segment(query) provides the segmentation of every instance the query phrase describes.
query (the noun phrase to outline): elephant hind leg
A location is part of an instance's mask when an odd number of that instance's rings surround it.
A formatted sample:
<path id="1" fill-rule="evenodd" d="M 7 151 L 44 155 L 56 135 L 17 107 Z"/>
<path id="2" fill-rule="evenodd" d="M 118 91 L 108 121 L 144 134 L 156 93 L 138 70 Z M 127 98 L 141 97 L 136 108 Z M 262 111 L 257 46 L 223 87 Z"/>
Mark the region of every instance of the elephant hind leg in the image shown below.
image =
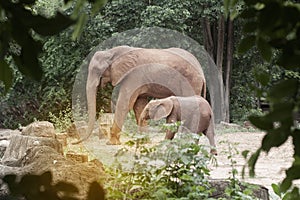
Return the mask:
<path id="1" fill-rule="evenodd" d="M 139 119 L 141 114 L 143 110 L 146 106 L 148 103 L 147 97 L 139 97 L 134 104 L 133 108 L 135 115 L 137 125 L 139 123 Z M 147 125 L 147 121 L 145 120 L 143 124 L 141 124 L 141 126 L 145 126 Z"/>
<path id="2" fill-rule="evenodd" d="M 110 133 L 109 141 L 105 144 L 110 145 L 119 145 L 121 144 L 120 139 L 120 134 L 121 130 L 117 125 L 116 123 L 113 123 Z"/>

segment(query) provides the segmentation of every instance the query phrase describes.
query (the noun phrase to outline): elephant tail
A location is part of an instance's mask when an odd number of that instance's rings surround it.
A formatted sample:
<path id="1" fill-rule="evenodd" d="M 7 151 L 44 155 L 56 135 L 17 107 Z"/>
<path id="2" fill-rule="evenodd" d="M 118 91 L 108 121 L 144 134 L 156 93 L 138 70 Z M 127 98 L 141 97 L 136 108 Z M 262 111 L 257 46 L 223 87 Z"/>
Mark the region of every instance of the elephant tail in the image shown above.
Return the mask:
<path id="1" fill-rule="evenodd" d="M 71 142 L 72 146 L 73 145 L 79 144 L 83 142 L 89 138 L 89 136 L 86 137 L 74 142 Z"/>
<path id="2" fill-rule="evenodd" d="M 79 140 L 72 142 L 70 143 L 73 145 L 75 145 L 83 142 L 87 140 L 92 134 L 93 130 L 92 131 L 93 128 L 94 127 L 90 128 L 87 130 L 87 135 L 82 138 Z"/>

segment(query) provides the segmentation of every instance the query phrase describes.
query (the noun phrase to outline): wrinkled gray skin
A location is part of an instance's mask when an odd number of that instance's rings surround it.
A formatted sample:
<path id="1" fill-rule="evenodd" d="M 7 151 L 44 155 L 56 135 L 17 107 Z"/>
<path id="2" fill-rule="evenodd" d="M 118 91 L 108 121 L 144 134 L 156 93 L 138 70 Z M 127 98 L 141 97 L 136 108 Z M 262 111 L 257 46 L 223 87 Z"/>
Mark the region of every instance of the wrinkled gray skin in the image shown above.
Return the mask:
<path id="1" fill-rule="evenodd" d="M 94 54 L 89 64 L 88 74 L 86 88 L 88 111 L 88 123 L 87 136 L 73 144 L 79 143 L 85 140 L 91 135 L 95 121 L 96 111 L 96 97 L 98 86 L 102 88 L 109 82 L 114 86 L 121 84 L 126 80 L 127 90 L 137 86 L 136 78 L 141 76 L 144 71 L 138 72 L 136 76 L 129 76 L 133 70 L 150 65 L 162 65 L 170 69 L 174 69 L 185 77 L 191 86 L 193 93 L 197 95 L 206 94 L 206 81 L 201 66 L 195 57 L 187 51 L 178 48 L 162 49 L 149 49 L 137 48 L 126 46 L 119 46 L 106 51 L 99 51 Z M 120 144 L 120 133 L 126 116 L 129 110 L 133 108 L 137 122 L 141 112 L 148 102 L 147 98 L 149 97 L 164 98 L 175 94 L 164 87 L 159 87 L 154 91 L 150 88 L 151 91 L 143 90 L 143 94 L 135 93 L 133 98 L 130 96 L 134 94 L 126 94 L 124 86 L 119 93 L 119 97 L 129 99 L 129 103 L 125 100 L 123 105 L 117 104 L 115 112 L 114 122 L 112 126 L 109 142 L 106 144 L 111 144 L 115 145 Z M 163 80 L 173 79 L 167 73 Z M 118 106 L 123 108 L 122 110 L 118 109 Z M 183 93 L 181 96 L 185 96 Z"/>
<path id="2" fill-rule="evenodd" d="M 151 119 L 158 120 L 166 117 L 166 123 L 173 123 L 178 121 L 182 121 L 184 126 L 190 131 L 194 133 L 202 133 L 206 135 L 212 148 L 211 151 L 212 154 L 217 155 L 215 137 L 213 115 L 211 107 L 207 101 L 203 97 L 199 96 L 181 97 L 175 96 L 171 96 L 163 99 L 152 100 L 148 103 L 142 112 L 139 119 L 139 124 L 140 126 L 145 123 L 146 120 Z M 173 139 L 176 132 L 173 132 L 167 129 L 165 139 Z"/>

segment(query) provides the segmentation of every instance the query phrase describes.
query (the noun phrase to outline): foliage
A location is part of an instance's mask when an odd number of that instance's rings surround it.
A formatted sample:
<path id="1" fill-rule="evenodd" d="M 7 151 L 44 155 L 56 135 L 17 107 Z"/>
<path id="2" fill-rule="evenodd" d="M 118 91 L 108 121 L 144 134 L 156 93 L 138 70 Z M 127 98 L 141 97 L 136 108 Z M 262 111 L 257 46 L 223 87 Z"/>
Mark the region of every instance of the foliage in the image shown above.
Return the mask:
<path id="1" fill-rule="evenodd" d="M 257 199 L 253 197 L 253 190 L 256 189 L 255 186 L 250 184 L 239 181 L 237 177 L 238 173 L 237 169 L 236 168 L 236 164 L 235 155 L 239 155 L 239 152 L 235 146 L 235 144 L 233 144 L 228 141 L 220 141 L 228 144 L 228 149 L 225 153 L 228 155 L 227 158 L 230 162 L 231 170 L 231 175 L 233 175 L 229 178 L 230 184 L 225 190 L 225 193 L 228 198 L 233 199 L 239 200 L 240 199 L 247 199 L 252 200 Z"/>
<path id="2" fill-rule="evenodd" d="M 162 126 L 161 130 L 162 128 L 162 131 L 168 131 L 166 130 L 173 132 L 177 132 L 179 127 L 183 124 L 182 123 L 181 121 L 176 121 L 178 122 L 170 123 L 164 123 L 160 126 Z"/>
<path id="3" fill-rule="evenodd" d="M 59 11 L 54 16 L 48 17 L 39 13 L 35 13 L 35 4 L 38 0 L 22 0 L 18 1 L 0 1 L 0 21 L 1 27 L 0 31 L 1 45 L 0 63 L 1 71 L 0 80 L 4 82 L 6 91 L 12 86 L 13 74 L 8 62 L 5 59 L 6 56 L 11 56 L 21 73 L 36 80 L 41 80 L 42 76 L 42 70 L 37 56 L 42 52 L 42 41 L 38 38 L 41 36 L 48 36 L 57 34 L 63 30 L 77 22 L 74 31 L 73 38 L 77 38 L 79 36 L 83 26 L 88 18 L 86 13 L 82 12 L 82 9 L 87 1 L 93 4 L 92 13 L 94 14 L 107 2 L 104 0 L 97 0 L 99 1 L 90 0 L 76 1 L 72 14 L 73 15 L 68 16 Z M 19 51 L 11 51 L 10 44 L 17 44 L 19 47 Z M 69 0 L 60 3 L 67 3 L 71 1 Z M 59 1 L 55 1 L 56 4 Z"/>
<path id="4" fill-rule="evenodd" d="M 28 124 L 32 122 L 36 118 L 39 116 L 39 110 L 38 89 L 38 85 L 33 83 L 33 81 L 25 77 L 19 76 L 14 85 L 14 92 L 10 93 L 4 98 L 0 98 L 0 127 L 5 128 L 3 127 L 8 127 L 17 128 L 21 123 Z M 32 91 L 26 89 L 31 87 Z"/>
<path id="5" fill-rule="evenodd" d="M 256 116 L 250 117 L 250 121 L 257 127 L 268 132 L 263 139 L 261 147 L 250 158 L 248 162 L 251 176 L 255 174 L 255 165 L 259 156 L 262 151 L 268 152 L 273 147 L 277 147 L 283 144 L 290 136 L 293 138 L 294 152 L 294 161 L 292 166 L 286 170 L 286 177 L 280 185 L 280 192 L 284 194 L 292 185 L 292 181 L 299 178 L 300 166 L 299 162 L 300 154 L 300 146 L 299 127 L 295 126 L 295 114 L 299 111 L 300 99 L 299 95 L 300 89 L 300 82 L 298 78 L 299 74 L 299 47 L 300 39 L 299 35 L 300 25 L 299 19 L 300 15 L 299 3 L 294 3 L 291 1 L 244 1 L 246 5 L 240 16 L 247 21 L 243 28 L 244 33 L 246 34 L 245 38 L 241 41 L 239 51 L 243 53 L 255 45 L 264 59 L 269 62 L 273 59 L 282 69 L 290 70 L 291 76 L 273 83 L 270 82 L 270 74 L 262 72 L 256 77 L 262 87 L 269 87 L 268 90 L 257 89 L 257 95 L 264 95 L 270 104 L 270 111 L 262 116 Z M 295 194 L 299 189 L 294 188 Z M 291 199 L 297 199 L 292 196 Z"/>
<path id="6" fill-rule="evenodd" d="M 107 169 L 107 173 L 111 175 L 104 180 L 108 199 L 174 199 L 178 198 L 185 199 L 207 199 L 212 190 L 209 186 L 208 179 L 209 170 L 206 165 L 209 160 L 209 154 L 203 147 L 195 143 L 199 136 L 192 134 L 179 134 L 179 136 L 172 141 L 166 140 L 154 147 L 147 147 L 143 145 L 144 141 L 142 137 L 127 142 L 128 148 L 121 149 L 116 155 L 116 168 Z M 125 152 L 130 151 L 130 147 L 135 147 L 134 162 L 133 167 L 129 170 L 123 169 L 123 166 L 118 162 L 118 158 L 122 156 Z"/>
<path id="7" fill-rule="evenodd" d="M 286 192 L 282 192 L 280 188 L 280 184 L 277 184 L 279 185 L 273 183 L 272 185 L 271 185 L 274 192 L 279 198 L 283 200 L 298 199 L 300 198 L 300 193 L 299 188 L 295 187 L 291 188 L 290 190 Z"/>
<path id="8" fill-rule="evenodd" d="M 188 134 L 178 133 L 176 137 L 172 140 L 165 140 L 154 146 L 148 146 L 148 137 L 137 135 L 126 143 L 128 146 L 121 149 L 115 154 L 115 161 L 113 165 L 105 168 L 107 176 L 102 181 L 104 185 L 108 199 L 211 199 L 211 196 L 215 189 L 210 185 L 208 177 L 210 172 L 207 164 L 214 158 L 206 151 L 206 147 L 196 144 L 200 136 L 196 134 Z M 235 164 L 234 156 L 238 153 L 234 146 L 228 143 L 228 158 L 230 160 L 232 168 L 232 177 L 227 178 L 230 182 L 229 186 L 224 190 L 226 197 L 219 200 L 228 198 L 233 199 L 254 199 L 253 194 L 254 186 L 243 183 L 236 178 L 237 172 Z M 127 156 L 133 153 L 133 161 Z M 125 156 L 127 162 L 123 161 Z"/>
<path id="9" fill-rule="evenodd" d="M 111 35 L 111 31 L 107 31 L 107 24 L 102 22 L 97 15 L 82 32 L 82 36 L 79 40 L 73 41 L 71 38 L 72 30 L 68 29 L 61 33 L 55 36 L 49 37 L 45 40 L 43 48 L 43 53 L 40 54 L 39 59 L 44 74 L 40 82 L 37 82 L 25 77 L 19 73 L 17 68 L 14 64 L 11 59 L 6 59 L 11 62 L 10 68 L 11 66 L 14 71 L 14 83 L 10 92 L 6 97 L 0 99 L 0 121 L 1 127 L 10 128 L 16 128 L 20 124 L 24 125 L 33 121 L 33 118 L 37 118 L 40 120 L 49 120 L 49 112 L 58 115 L 60 111 L 65 109 L 69 105 L 71 104 L 71 97 L 73 84 L 80 65 L 83 60 L 93 47 L 97 45 L 104 34 Z M 110 108 L 109 103 L 110 101 L 104 98 L 104 103 L 101 105 L 106 105 L 105 108 Z M 55 9 L 57 7 L 48 2 L 42 2 L 51 8 Z M 47 9 L 49 13 L 57 12 L 56 10 Z M 36 10 L 40 10 L 37 5 L 33 8 Z M 104 97 L 111 89 L 109 90 L 105 90 Z M 4 91 L 3 89 L 0 95 L 4 95 Z"/>
<path id="10" fill-rule="evenodd" d="M 72 110 L 70 106 L 69 105 L 66 109 L 59 112 L 58 116 L 57 116 L 50 112 L 49 114 L 50 122 L 52 122 L 53 123 L 56 130 L 60 132 L 66 131 L 71 125 L 73 121 L 73 117 Z"/>
<path id="11" fill-rule="evenodd" d="M 54 184 L 52 182 L 52 176 L 51 172 L 46 172 L 40 175 L 24 175 L 19 181 L 16 175 L 7 175 L 2 179 L 8 184 L 10 192 L 14 196 L 19 197 L 24 196 L 28 200 L 41 200 L 39 199 L 48 200 L 79 200 L 74 195 L 78 194 L 78 189 L 73 185 L 69 183 L 61 182 Z M 104 200 L 104 192 L 101 186 L 96 182 L 92 182 L 90 186 L 87 198 L 87 200 Z"/>

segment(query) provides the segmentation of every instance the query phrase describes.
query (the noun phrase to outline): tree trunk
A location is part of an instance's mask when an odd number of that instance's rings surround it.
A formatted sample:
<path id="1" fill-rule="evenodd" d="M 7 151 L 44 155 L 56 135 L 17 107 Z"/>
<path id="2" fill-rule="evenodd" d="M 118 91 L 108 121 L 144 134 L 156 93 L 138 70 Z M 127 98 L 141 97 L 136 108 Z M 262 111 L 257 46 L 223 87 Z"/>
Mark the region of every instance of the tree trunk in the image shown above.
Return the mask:
<path id="1" fill-rule="evenodd" d="M 231 68 L 233 59 L 233 42 L 234 44 L 233 37 L 234 39 L 233 30 L 233 21 L 228 18 L 227 27 L 227 49 L 226 66 L 225 85 L 225 109 L 226 107 L 225 120 L 227 122 L 229 122 L 230 118 L 229 106 L 230 100 L 230 82 L 231 78 L 230 76 L 231 72 Z"/>
<path id="2" fill-rule="evenodd" d="M 213 59 L 214 53 L 213 55 L 214 50 L 214 46 L 213 37 L 211 29 L 211 25 L 209 20 L 205 17 L 203 20 L 203 27 L 204 41 L 204 45 L 206 50 Z"/>
<path id="3" fill-rule="evenodd" d="M 225 26 L 224 17 L 220 16 L 218 23 L 211 23 L 208 18 L 203 18 L 202 25 L 203 25 L 204 43 L 205 48 L 210 56 L 217 65 L 216 69 L 209 69 L 209 76 L 206 77 L 208 84 L 210 96 L 210 101 L 215 117 L 215 122 L 218 123 L 221 121 L 225 121 L 225 117 L 226 109 L 224 99 L 225 101 L 224 94 L 223 69 L 223 59 L 225 31 Z M 215 82 L 210 81 L 215 79 Z M 210 67 L 213 67 L 212 63 Z M 216 77 L 210 77 L 214 75 Z"/>
<path id="4" fill-rule="evenodd" d="M 220 96 L 222 101 L 220 102 L 221 104 L 222 121 L 228 122 L 230 121 L 226 121 L 225 114 L 227 112 L 227 108 L 225 105 L 225 95 L 223 77 L 223 60 L 224 46 L 225 28 L 225 24 L 224 17 L 222 14 L 219 18 L 218 23 L 218 27 L 217 44 L 217 48 L 216 63 L 218 70 L 218 76 L 220 87 Z"/>

